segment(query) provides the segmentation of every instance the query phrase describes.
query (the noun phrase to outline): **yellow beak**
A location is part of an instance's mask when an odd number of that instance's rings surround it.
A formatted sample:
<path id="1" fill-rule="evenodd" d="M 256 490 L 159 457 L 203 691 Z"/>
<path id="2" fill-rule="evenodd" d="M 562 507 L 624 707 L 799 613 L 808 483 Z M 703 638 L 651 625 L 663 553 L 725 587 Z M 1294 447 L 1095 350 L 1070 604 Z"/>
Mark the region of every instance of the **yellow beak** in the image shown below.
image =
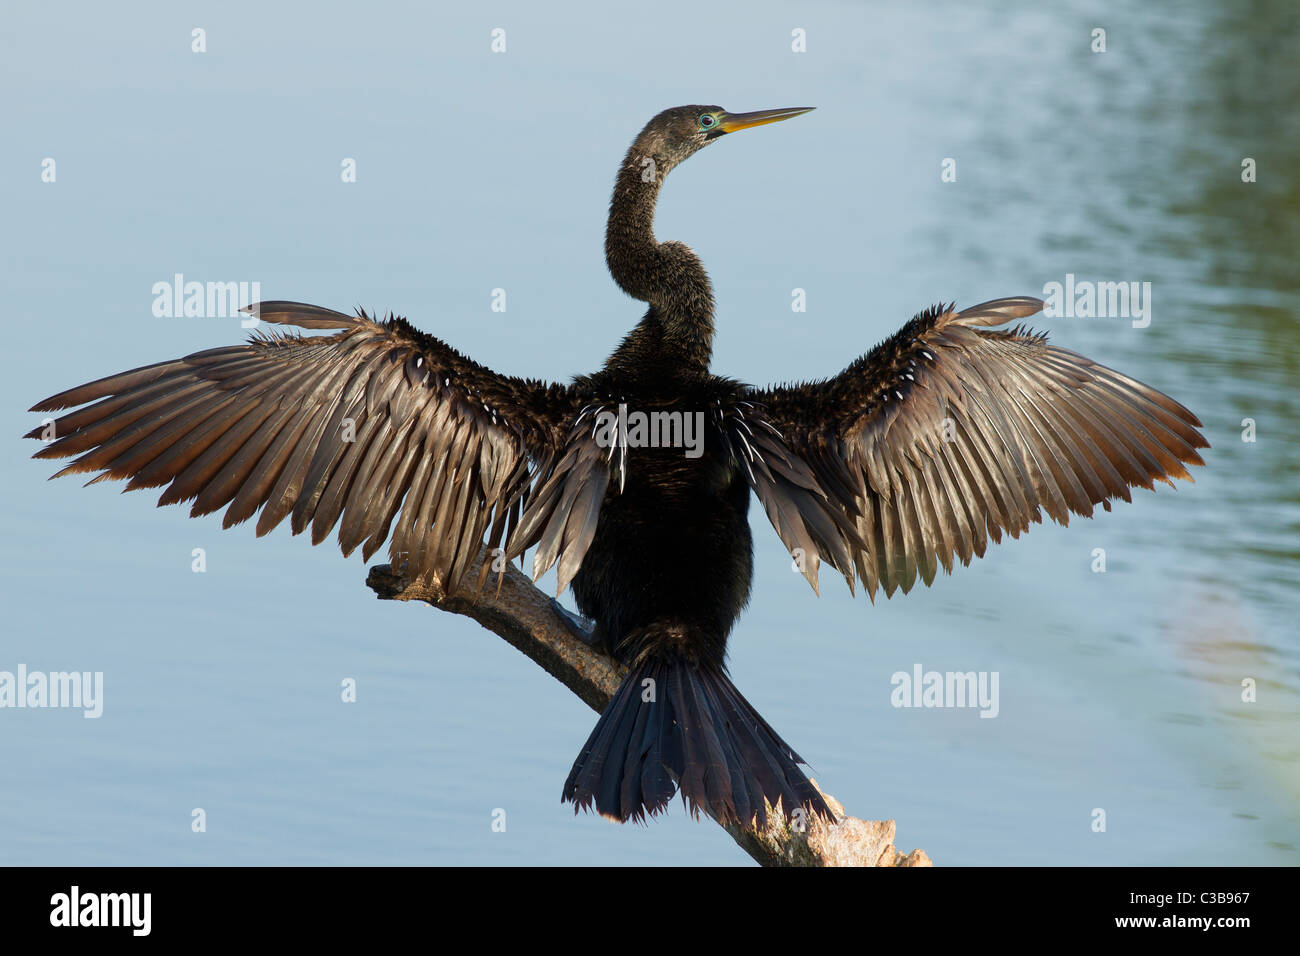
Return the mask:
<path id="1" fill-rule="evenodd" d="M 810 107 L 796 108 L 770 109 L 737 114 L 725 114 L 721 121 L 719 127 L 724 133 L 728 133 L 781 121 L 801 115 L 815 109 Z"/>

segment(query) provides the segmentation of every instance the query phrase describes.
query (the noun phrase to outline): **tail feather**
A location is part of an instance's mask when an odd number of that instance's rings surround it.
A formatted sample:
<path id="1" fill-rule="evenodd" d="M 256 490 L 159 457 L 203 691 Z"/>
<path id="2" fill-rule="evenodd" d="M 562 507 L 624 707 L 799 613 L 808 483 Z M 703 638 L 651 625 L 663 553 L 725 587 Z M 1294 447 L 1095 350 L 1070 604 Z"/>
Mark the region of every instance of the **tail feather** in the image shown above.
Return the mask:
<path id="1" fill-rule="evenodd" d="M 617 821 L 641 821 L 664 810 L 679 789 L 691 813 L 703 811 L 723 823 L 767 824 L 767 804 L 779 807 L 788 820 L 796 809 L 835 819 L 820 793 L 797 766 L 804 761 L 784 742 L 738 691 L 720 667 L 698 667 L 675 655 L 647 658 L 633 668 L 598 721 L 566 781 L 562 797 L 580 809 L 592 809 Z"/>
<path id="2" fill-rule="evenodd" d="M 619 806 L 629 806 L 635 803 L 640 792 L 657 793 L 667 789 L 670 793 L 673 783 L 662 763 L 663 709 L 656 710 L 648 707 L 636 707 L 636 718 L 623 766 L 622 782 L 619 792 Z"/>
<path id="3" fill-rule="evenodd" d="M 730 722 L 737 732 L 734 742 L 739 752 L 740 761 L 746 769 L 751 780 L 751 791 L 766 794 L 780 794 L 783 808 L 799 804 L 801 797 L 791 786 L 777 754 L 764 744 L 767 739 L 781 740 L 764 720 L 733 687 L 729 685 L 721 690 L 735 698 L 729 709 L 748 715 L 748 719 Z M 788 746 L 781 744 L 795 763 L 804 762 Z M 806 782 L 800 772 L 798 780 Z"/>

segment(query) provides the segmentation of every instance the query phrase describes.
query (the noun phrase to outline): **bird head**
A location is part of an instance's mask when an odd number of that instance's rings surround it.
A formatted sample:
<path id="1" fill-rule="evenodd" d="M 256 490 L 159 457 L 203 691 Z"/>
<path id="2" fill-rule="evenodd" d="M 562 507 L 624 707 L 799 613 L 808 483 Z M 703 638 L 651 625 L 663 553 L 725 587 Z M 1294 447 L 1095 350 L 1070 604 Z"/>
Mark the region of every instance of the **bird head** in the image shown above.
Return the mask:
<path id="1" fill-rule="evenodd" d="M 781 108 L 733 114 L 718 106 L 689 105 L 667 109 L 650 120 L 633 144 L 633 151 L 655 162 L 659 180 L 671 169 L 707 145 L 727 134 L 784 120 L 808 112 L 813 108 Z"/>

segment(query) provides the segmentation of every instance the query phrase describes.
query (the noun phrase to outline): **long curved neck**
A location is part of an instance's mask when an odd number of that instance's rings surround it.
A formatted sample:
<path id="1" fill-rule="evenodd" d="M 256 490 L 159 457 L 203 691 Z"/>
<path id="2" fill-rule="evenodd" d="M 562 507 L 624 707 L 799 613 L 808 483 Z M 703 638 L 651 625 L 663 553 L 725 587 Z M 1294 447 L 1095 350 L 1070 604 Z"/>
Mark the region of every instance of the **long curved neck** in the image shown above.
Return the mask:
<path id="1" fill-rule="evenodd" d="M 637 365 L 675 366 L 692 371 L 707 371 L 712 351 L 714 305 L 710 281 L 697 255 L 680 242 L 658 243 L 653 234 L 653 220 L 659 190 L 670 166 L 654 162 L 634 143 L 620 168 L 610 206 L 605 245 L 608 268 L 618 285 L 631 296 L 650 304 L 647 314 L 610 359 L 606 366 L 630 368 Z"/>

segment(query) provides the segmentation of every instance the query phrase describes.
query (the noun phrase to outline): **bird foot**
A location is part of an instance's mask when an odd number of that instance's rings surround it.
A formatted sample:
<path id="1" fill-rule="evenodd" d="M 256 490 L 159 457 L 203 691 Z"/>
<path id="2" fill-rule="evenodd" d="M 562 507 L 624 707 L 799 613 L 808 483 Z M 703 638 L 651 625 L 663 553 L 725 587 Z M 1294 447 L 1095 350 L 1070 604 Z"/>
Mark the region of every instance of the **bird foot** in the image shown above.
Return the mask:
<path id="1" fill-rule="evenodd" d="M 589 621 L 572 613 L 555 599 L 551 597 L 550 601 L 552 608 L 571 634 L 585 645 L 602 654 L 609 656 L 610 652 L 609 648 Z"/>

